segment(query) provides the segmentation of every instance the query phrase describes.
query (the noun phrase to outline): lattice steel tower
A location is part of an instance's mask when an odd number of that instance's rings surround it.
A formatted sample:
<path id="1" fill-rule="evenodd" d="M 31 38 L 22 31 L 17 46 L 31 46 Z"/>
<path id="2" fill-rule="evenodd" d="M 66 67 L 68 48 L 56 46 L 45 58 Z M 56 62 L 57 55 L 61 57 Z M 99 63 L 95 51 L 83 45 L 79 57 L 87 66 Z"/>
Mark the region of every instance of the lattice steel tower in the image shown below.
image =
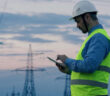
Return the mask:
<path id="1" fill-rule="evenodd" d="M 71 96 L 70 85 L 70 75 L 66 75 L 65 83 L 64 96 Z"/>
<path id="2" fill-rule="evenodd" d="M 22 96 L 36 96 L 36 93 L 34 83 L 34 76 L 33 63 L 33 56 L 32 52 L 31 45 L 29 45 L 29 50 L 28 54 L 27 63 L 26 74 L 24 88 L 22 94 Z"/>

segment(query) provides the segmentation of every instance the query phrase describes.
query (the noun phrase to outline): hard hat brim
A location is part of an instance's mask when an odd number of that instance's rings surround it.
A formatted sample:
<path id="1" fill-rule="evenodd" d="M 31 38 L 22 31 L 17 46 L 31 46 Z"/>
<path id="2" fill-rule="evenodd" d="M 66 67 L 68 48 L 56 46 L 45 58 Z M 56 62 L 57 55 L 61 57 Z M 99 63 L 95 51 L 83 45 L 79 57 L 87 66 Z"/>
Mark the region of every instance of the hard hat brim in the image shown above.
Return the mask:
<path id="1" fill-rule="evenodd" d="M 70 21 L 74 19 L 74 17 L 72 17 L 68 19 L 70 20 Z"/>

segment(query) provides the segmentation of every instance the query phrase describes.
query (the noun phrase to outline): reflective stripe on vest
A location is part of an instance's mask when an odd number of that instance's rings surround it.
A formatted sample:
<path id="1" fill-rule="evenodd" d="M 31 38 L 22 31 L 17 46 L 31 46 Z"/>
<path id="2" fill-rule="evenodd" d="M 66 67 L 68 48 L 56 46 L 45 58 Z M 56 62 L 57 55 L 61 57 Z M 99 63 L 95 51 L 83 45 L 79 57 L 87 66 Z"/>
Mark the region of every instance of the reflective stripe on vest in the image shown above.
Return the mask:
<path id="1" fill-rule="evenodd" d="M 108 84 L 101 82 L 99 82 L 91 80 L 85 80 L 78 79 L 74 80 L 71 80 L 71 84 L 74 85 L 87 85 L 99 87 L 104 88 L 106 89 L 108 85 Z"/>
<path id="2" fill-rule="evenodd" d="M 110 68 L 106 66 L 99 66 L 98 70 L 103 71 L 110 73 Z"/>

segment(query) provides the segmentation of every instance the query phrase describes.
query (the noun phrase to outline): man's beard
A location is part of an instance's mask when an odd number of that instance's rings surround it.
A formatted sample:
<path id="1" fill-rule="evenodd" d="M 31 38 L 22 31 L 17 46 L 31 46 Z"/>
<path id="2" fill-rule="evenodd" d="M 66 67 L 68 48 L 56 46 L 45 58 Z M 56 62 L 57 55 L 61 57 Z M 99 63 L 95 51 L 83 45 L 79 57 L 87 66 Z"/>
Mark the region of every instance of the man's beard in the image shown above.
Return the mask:
<path id="1" fill-rule="evenodd" d="M 88 32 L 86 28 L 85 27 L 85 31 L 83 28 L 79 27 L 79 29 L 83 32 L 81 33 L 85 33 L 84 34 Z"/>

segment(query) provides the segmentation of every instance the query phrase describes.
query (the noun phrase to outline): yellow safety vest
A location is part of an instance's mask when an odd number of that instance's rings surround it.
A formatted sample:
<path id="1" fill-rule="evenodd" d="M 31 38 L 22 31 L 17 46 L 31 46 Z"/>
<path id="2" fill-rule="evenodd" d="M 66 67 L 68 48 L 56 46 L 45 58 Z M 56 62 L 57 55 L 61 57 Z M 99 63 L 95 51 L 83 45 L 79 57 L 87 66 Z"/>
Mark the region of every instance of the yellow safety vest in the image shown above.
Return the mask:
<path id="1" fill-rule="evenodd" d="M 72 71 L 71 76 L 71 96 L 94 96 L 107 95 L 108 93 L 107 89 L 108 87 L 109 76 L 110 70 L 110 52 L 109 52 L 105 59 L 102 62 L 99 67 L 95 72 L 91 73 L 81 73 Z M 82 45 L 82 46 L 78 54 L 77 55 L 76 60 L 83 60 L 82 53 L 83 50 L 88 40 L 93 36 L 98 33 L 102 34 L 109 40 L 110 40 L 109 36 L 108 36 L 106 31 L 103 29 L 97 29 L 88 36 Z"/>

